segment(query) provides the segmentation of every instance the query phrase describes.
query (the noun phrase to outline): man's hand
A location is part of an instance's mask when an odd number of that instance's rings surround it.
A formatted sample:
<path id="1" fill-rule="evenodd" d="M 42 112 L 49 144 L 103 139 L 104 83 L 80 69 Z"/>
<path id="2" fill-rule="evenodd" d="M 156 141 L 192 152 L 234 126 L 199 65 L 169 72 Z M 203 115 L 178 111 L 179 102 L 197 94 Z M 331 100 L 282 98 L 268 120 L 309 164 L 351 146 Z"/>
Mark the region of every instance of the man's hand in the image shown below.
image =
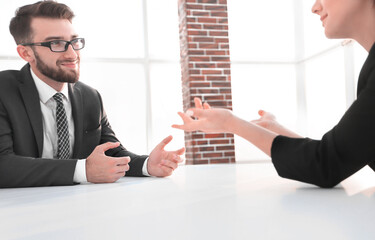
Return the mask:
<path id="1" fill-rule="evenodd" d="M 147 165 L 147 169 L 149 174 L 153 176 L 161 177 L 170 176 L 173 172 L 178 166 L 178 163 L 182 162 L 181 156 L 185 151 L 185 147 L 175 151 L 165 151 L 164 149 L 167 144 L 172 140 L 172 136 L 168 136 L 160 143 L 156 146 L 150 154 Z"/>
<path id="2" fill-rule="evenodd" d="M 116 181 L 125 175 L 125 172 L 129 170 L 129 166 L 128 164 L 130 161 L 130 157 L 118 157 L 118 158 L 106 156 L 105 153 L 107 150 L 118 147 L 121 144 L 119 143 L 108 142 L 97 146 L 94 150 L 86 160 L 86 174 L 88 182 L 97 183 L 111 183 Z"/>

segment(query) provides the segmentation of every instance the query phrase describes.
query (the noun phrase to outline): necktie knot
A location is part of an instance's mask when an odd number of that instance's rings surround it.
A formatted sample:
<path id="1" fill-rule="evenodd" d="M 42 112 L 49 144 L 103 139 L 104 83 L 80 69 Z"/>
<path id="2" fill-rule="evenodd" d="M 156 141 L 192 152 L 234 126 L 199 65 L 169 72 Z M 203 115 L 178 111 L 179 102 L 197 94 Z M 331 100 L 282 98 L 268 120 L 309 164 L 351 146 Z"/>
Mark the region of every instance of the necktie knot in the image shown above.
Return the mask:
<path id="1" fill-rule="evenodd" d="M 57 93 L 53 96 L 54 100 L 58 103 L 63 103 L 63 94 L 58 92 L 59 93 Z"/>

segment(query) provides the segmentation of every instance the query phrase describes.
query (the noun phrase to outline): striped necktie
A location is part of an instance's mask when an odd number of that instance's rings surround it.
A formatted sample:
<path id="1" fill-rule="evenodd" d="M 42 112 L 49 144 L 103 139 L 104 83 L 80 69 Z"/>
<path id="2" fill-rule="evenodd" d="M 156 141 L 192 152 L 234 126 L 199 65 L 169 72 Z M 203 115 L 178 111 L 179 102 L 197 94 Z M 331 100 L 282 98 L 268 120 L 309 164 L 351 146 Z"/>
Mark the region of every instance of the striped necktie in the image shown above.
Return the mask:
<path id="1" fill-rule="evenodd" d="M 69 135 L 68 124 L 65 109 L 63 103 L 63 94 L 61 93 L 56 93 L 53 97 L 56 102 L 56 122 L 57 126 L 58 142 L 58 150 L 57 155 L 58 159 L 68 159 L 70 155 L 70 146 Z"/>

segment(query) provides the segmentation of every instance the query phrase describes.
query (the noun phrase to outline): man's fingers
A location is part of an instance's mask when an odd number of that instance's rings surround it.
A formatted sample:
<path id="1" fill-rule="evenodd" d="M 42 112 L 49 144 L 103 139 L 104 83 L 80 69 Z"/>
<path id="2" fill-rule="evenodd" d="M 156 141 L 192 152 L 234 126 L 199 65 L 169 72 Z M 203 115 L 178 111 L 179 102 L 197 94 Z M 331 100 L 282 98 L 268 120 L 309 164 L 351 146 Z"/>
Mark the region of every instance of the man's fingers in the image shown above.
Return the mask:
<path id="1" fill-rule="evenodd" d="M 157 146 L 157 148 L 164 149 L 164 148 L 173 138 L 170 134 L 169 136 L 162 140 Z"/>
<path id="2" fill-rule="evenodd" d="M 178 163 L 177 163 L 173 161 L 170 161 L 164 160 L 161 162 L 161 166 L 163 166 L 173 169 L 171 170 L 175 170 L 178 166 Z"/>
<path id="3" fill-rule="evenodd" d="M 175 154 L 180 155 L 184 154 L 185 150 L 185 149 L 183 146 L 182 148 L 175 151 Z"/>
<path id="4" fill-rule="evenodd" d="M 120 157 L 116 158 L 112 158 L 115 159 L 116 163 L 116 165 L 126 165 L 131 161 L 130 157 Z"/>
<path id="5" fill-rule="evenodd" d="M 97 147 L 100 151 L 104 153 L 105 152 L 110 149 L 116 148 L 116 147 L 120 146 L 120 143 L 118 142 L 107 142 L 105 143 L 97 146 Z"/>
<path id="6" fill-rule="evenodd" d="M 160 167 L 164 173 L 165 174 L 160 175 L 163 176 L 169 176 L 173 173 L 173 169 L 164 165 L 160 165 Z"/>
<path id="7" fill-rule="evenodd" d="M 119 173 L 128 171 L 130 168 L 128 164 L 124 165 L 118 165 L 116 168 L 116 172 Z"/>

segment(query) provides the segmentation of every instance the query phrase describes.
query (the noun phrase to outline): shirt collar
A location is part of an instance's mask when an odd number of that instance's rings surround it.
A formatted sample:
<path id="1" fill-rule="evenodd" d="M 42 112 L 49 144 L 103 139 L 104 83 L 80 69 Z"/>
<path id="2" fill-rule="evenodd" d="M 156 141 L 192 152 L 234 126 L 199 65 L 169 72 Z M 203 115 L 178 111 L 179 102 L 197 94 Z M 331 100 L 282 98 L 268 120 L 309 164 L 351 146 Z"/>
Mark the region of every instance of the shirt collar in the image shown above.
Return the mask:
<path id="1" fill-rule="evenodd" d="M 58 92 L 36 76 L 36 75 L 30 67 L 30 71 L 33 79 L 35 83 L 37 90 L 38 91 L 40 100 L 45 104 L 50 99 Z M 64 86 L 67 86 L 66 85 L 65 83 L 63 88 L 61 92 L 64 96 L 67 101 L 69 102 L 69 99 L 68 88 Z"/>

